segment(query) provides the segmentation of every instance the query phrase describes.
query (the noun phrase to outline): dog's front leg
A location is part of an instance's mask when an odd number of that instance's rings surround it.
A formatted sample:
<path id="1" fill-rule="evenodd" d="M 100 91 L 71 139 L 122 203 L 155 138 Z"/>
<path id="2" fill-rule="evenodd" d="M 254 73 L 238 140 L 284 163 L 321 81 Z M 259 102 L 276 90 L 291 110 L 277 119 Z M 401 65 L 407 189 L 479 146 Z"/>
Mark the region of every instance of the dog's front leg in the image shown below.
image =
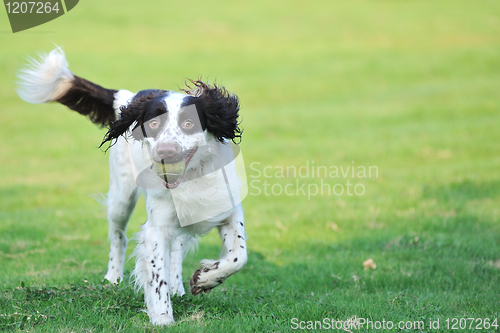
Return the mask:
<path id="1" fill-rule="evenodd" d="M 243 212 L 240 205 L 233 214 L 223 224 L 218 227 L 221 240 L 222 240 L 222 246 L 219 260 L 203 260 L 200 262 L 201 266 L 192 276 L 190 282 L 190 287 L 192 295 L 196 295 L 202 292 L 208 292 L 225 281 L 229 276 L 239 271 L 247 263 L 247 253 L 245 239 Z"/>
<path id="2" fill-rule="evenodd" d="M 147 308 L 147 312 L 152 323 L 158 325 L 170 324 L 174 322 L 170 297 L 169 277 L 170 257 L 168 240 L 166 237 L 165 227 L 161 227 L 149 225 L 144 232 L 143 244 L 145 264 L 144 278 L 142 278 L 143 284 L 145 301 Z"/>
<path id="3" fill-rule="evenodd" d="M 174 320 L 170 298 L 170 266 L 171 246 L 176 233 L 175 230 L 175 210 L 172 210 L 167 199 L 157 200 L 151 200 L 147 198 L 148 222 L 144 225 L 141 238 L 142 254 L 142 276 L 139 280 L 143 283 L 145 301 L 147 308 L 147 312 L 152 323 L 156 325 L 164 325 L 173 323 Z"/>

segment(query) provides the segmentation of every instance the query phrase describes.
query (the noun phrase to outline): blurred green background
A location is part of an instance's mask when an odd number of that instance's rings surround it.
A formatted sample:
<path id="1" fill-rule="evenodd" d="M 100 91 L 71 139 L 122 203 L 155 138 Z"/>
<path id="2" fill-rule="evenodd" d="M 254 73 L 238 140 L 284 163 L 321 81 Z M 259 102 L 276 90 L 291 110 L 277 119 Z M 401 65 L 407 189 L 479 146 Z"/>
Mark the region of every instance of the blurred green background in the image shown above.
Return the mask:
<path id="1" fill-rule="evenodd" d="M 152 88 L 178 90 L 188 77 L 216 81 L 240 97 L 243 138 L 241 145 L 249 179 L 284 186 L 297 179 L 258 176 L 254 168 L 314 165 L 329 166 L 378 166 L 378 176 L 363 180 L 354 177 L 326 178 L 322 182 L 364 184 L 366 191 L 363 196 L 335 195 L 251 195 L 244 202 L 249 251 L 248 265 L 208 298 L 197 299 L 199 308 L 173 303 L 186 312 L 176 314 L 178 330 L 197 328 L 202 320 L 205 331 L 224 329 L 287 331 L 294 316 L 316 321 L 328 316 L 347 319 L 354 315 L 404 319 L 437 316 L 500 316 L 500 225 L 500 3 L 496 1 L 396 1 L 254 1 L 250 2 L 81 1 L 73 10 L 52 22 L 12 35 L 5 10 L 0 12 L 0 282 L 4 291 L 5 325 L 16 326 L 23 320 L 13 312 L 56 311 L 50 304 L 16 299 L 14 290 L 22 286 L 65 286 L 87 280 L 97 285 L 105 273 L 108 249 L 105 210 L 91 195 L 108 191 L 108 156 L 97 148 L 105 132 L 82 117 L 58 104 L 31 105 L 20 100 L 15 93 L 15 71 L 31 56 L 63 46 L 72 72 L 107 88 L 137 90 Z M 213 233 L 201 241 L 199 252 L 186 260 L 185 283 L 200 259 L 217 257 L 219 245 L 218 236 Z M 124 328 L 147 325 L 147 318 L 133 307 L 130 316 L 123 319 Z M 141 202 L 130 223 L 130 236 L 146 218 Z M 116 320 L 103 315 L 101 322 L 88 321 L 79 328 L 106 330 L 106 321 Z M 58 327 L 73 327 L 71 315 L 47 320 Z M 378 269 L 365 271 L 362 262 L 372 257 Z M 301 184 L 322 184 L 319 177 L 300 179 Z M 188 319 L 202 308 L 201 319 Z M 69 305 L 63 313 L 69 313 L 76 305 Z M 235 317 L 242 326 L 231 326 Z M 125 266 L 129 273 L 133 259 Z"/>

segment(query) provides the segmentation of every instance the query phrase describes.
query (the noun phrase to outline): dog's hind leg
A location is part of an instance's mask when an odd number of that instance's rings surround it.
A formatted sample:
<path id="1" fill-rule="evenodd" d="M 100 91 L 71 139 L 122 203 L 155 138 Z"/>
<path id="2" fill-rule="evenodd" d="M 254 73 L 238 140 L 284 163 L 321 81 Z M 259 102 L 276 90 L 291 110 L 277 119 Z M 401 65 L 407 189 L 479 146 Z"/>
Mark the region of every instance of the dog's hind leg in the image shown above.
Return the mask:
<path id="1" fill-rule="evenodd" d="M 110 149 L 110 189 L 108 195 L 108 212 L 109 232 L 110 248 L 108 268 L 105 278 L 113 283 L 117 283 L 118 279 L 123 279 L 123 273 L 127 244 L 126 230 L 127 224 L 137 201 L 138 195 L 138 190 L 136 185 L 129 153 L 129 146 L 125 139 L 119 138 L 117 143 Z"/>
<path id="2" fill-rule="evenodd" d="M 196 295 L 202 292 L 208 292 L 225 281 L 229 276 L 239 271 L 247 263 L 247 253 L 245 239 L 244 223 L 243 212 L 240 206 L 227 220 L 226 222 L 218 227 L 221 240 L 222 240 L 222 246 L 219 260 L 203 260 L 200 262 L 201 266 L 192 276 L 190 282 L 190 289 L 192 294 Z"/>

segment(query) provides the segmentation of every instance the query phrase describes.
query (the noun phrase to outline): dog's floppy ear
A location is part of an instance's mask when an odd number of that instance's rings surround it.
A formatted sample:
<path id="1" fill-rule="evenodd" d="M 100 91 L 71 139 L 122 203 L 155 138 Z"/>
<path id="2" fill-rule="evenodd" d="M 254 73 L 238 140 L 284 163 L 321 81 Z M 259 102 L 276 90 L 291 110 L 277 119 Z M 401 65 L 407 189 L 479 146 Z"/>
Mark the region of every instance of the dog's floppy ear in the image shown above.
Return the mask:
<path id="1" fill-rule="evenodd" d="M 106 142 L 110 142 L 125 134 L 130 127 L 135 123 L 134 129 L 142 125 L 145 121 L 144 116 L 148 102 L 159 96 L 163 95 L 168 92 L 162 90 L 144 90 L 137 93 L 128 105 L 120 107 L 120 111 L 121 111 L 119 119 L 111 123 L 108 131 L 99 147 L 102 147 Z M 140 138 L 133 137 L 139 141 Z"/>
<path id="2" fill-rule="evenodd" d="M 202 112 L 206 129 L 211 133 L 220 141 L 227 139 L 231 140 L 236 143 L 235 139 L 241 140 L 242 129 L 240 129 L 238 120 L 239 104 L 238 97 L 228 91 L 223 87 L 217 86 L 216 84 L 210 85 L 199 80 L 190 80 L 193 86 L 188 85 L 184 91 L 193 97 L 191 102 L 195 104 L 198 110 Z"/>

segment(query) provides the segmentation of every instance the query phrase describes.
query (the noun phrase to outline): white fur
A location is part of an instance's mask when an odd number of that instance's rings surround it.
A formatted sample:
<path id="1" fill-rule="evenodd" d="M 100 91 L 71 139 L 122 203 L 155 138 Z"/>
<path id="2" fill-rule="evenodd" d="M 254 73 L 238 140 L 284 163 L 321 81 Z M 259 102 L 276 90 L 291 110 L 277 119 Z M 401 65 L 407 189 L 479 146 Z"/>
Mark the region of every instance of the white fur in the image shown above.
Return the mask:
<path id="1" fill-rule="evenodd" d="M 247 260 L 243 213 L 241 204 L 216 217 L 183 227 L 179 223 L 177 216 L 190 215 L 208 209 L 207 205 L 215 206 L 223 204 L 224 198 L 221 191 L 214 194 L 214 190 L 210 188 L 211 181 L 210 177 L 201 177 L 197 181 L 183 182 L 174 190 L 163 187 L 145 190 L 148 219 L 136 236 L 138 244 L 134 252 L 136 264 L 133 274 L 137 288 L 143 288 L 148 313 L 152 322 L 159 325 L 173 323 L 173 318 L 170 297 L 175 294 L 183 295 L 185 291 L 182 282 L 182 261 L 189 250 L 195 243 L 195 237 L 209 232 L 212 228 L 217 227 L 222 241 L 221 253 L 219 260 L 204 260 L 200 262 L 201 268 L 196 271 L 191 279 L 191 290 L 196 293 L 210 291 L 244 266 Z M 221 143 L 208 133 L 186 136 L 176 129 L 178 112 L 184 95 L 174 93 L 165 98 L 169 113 L 169 123 L 156 138 L 147 137 L 143 142 L 120 137 L 110 151 L 110 189 L 108 197 L 108 217 L 110 229 L 111 250 L 106 279 L 114 283 L 123 276 L 123 264 L 126 246 L 125 228 L 136 201 L 139 191 L 134 178 L 144 168 L 150 165 L 149 152 L 154 155 L 159 143 L 176 141 L 186 150 L 206 139 L 211 152 L 217 152 L 226 147 L 226 143 Z M 187 169 L 191 174 L 200 172 L 210 163 L 205 150 L 199 149 L 194 155 Z M 121 92 L 124 104 L 130 102 L 132 95 Z M 175 205 L 171 195 L 175 191 Z M 213 199 L 209 201 L 203 199 L 209 196 Z M 165 134 L 166 132 L 175 133 L 175 136 Z M 116 105 L 117 113 L 120 105 Z"/>
<path id="2" fill-rule="evenodd" d="M 171 295 L 183 295 L 185 291 L 182 282 L 182 260 L 195 242 L 195 236 L 206 234 L 214 227 L 218 227 L 221 239 L 223 243 L 219 260 L 203 260 L 199 263 L 203 266 L 193 274 L 191 289 L 197 293 L 203 291 L 208 292 L 243 267 L 247 260 L 242 208 L 239 205 L 218 217 L 184 227 L 180 226 L 177 214 L 193 209 L 202 209 L 196 206 L 204 193 L 192 182 L 182 184 L 176 189 L 178 198 L 182 200 L 181 205 L 174 206 L 170 189 L 146 189 L 146 205 L 148 220 L 136 236 L 138 244 L 134 252 L 136 263 L 133 273 L 137 289 L 143 288 L 148 313 L 152 322 L 159 325 L 172 323 L 173 319 L 170 299 Z M 111 250 L 106 279 L 114 283 L 123 276 L 123 263 L 126 247 L 125 228 L 137 198 L 138 191 L 133 178 L 135 165 L 142 163 L 144 145 L 138 141 L 120 138 L 110 151 L 110 169 L 111 177 L 108 214 L 110 228 Z M 212 144 L 217 145 L 213 137 Z M 195 164 L 199 168 L 201 164 Z M 217 201 L 211 202 L 216 205 Z"/>
<path id="3" fill-rule="evenodd" d="M 61 97 L 71 86 L 71 81 L 75 75 L 68 69 L 68 65 L 63 50 L 58 47 L 52 51 L 47 55 L 41 55 L 40 60 L 29 58 L 29 65 L 21 69 L 18 75 L 19 80 L 17 92 L 20 97 L 24 100 L 31 103 L 44 103 L 54 101 Z"/>
<path id="4" fill-rule="evenodd" d="M 127 246 L 126 227 L 141 192 L 145 194 L 148 219 L 136 236 L 138 244 L 134 252 L 136 264 L 133 274 L 137 289 L 143 289 L 148 314 L 152 323 L 159 325 L 170 324 L 174 321 L 170 299 L 171 295 L 183 295 L 185 291 L 182 281 L 182 259 L 196 243 L 196 236 L 207 234 L 212 228 L 217 227 L 222 241 L 221 253 L 218 260 L 201 260 L 199 269 L 195 271 L 190 281 L 191 292 L 208 292 L 244 266 L 247 260 L 243 212 L 240 204 L 229 209 L 223 209 L 227 204 L 223 191 L 212 188 L 214 182 L 224 182 L 220 173 L 209 177 L 195 178 L 215 163 L 209 156 L 223 156 L 227 150 L 227 143 L 221 143 L 211 134 L 206 132 L 187 135 L 179 129 L 178 118 L 182 102 L 188 96 L 180 93 L 171 93 L 163 100 L 168 107 L 168 123 L 155 138 L 148 137 L 140 141 L 120 136 L 109 152 L 110 187 L 107 199 L 110 247 L 108 269 L 105 278 L 114 284 L 123 279 L 123 271 Z M 59 47 L 39 61 L 31 59 L 31 66 L 21 70 L 18 93 L 25 100 L 32 103 L 42 103 L 57 100 L 70 88 L 73 75 L 68 69 L 68 65 L 63 52 Z M 153 188 L 142 189 L 137 186 L 136 180 L 140 172 L 150 167 L 152 157 L 156 156 L 158 146 L 163 143 L 176 143 L 185 150 L 204 145 L 209 149 L 198 149 L 194 154 L 185 172 L 197 181 L 183 182 L 175 189 L 166 188 L 162 183 Z M 224 213 L 184 227 L 180 225 L 178 216 L 204 216 L 197 213 L 213 209 Z M 120 117 L 120 108 L 131 102 L 135 94 L 125 90 L 115 92 L 113 105 L 116 115 Z M 175 203 L 172 197 L 175 190 Z"/>

